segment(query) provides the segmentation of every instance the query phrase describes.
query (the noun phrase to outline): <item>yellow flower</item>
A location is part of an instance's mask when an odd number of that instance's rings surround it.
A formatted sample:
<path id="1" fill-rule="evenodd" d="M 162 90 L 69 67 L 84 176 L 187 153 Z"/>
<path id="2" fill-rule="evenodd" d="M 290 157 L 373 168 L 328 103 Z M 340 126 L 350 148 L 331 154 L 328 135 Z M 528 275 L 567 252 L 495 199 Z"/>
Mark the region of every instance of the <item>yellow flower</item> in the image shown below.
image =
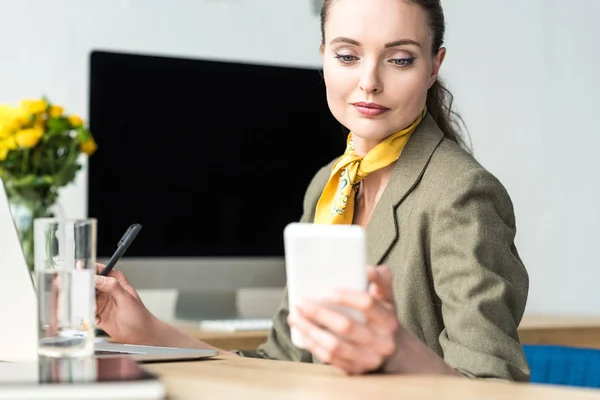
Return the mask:
<path id="1" fill-rule="evenodd" d="M 0 140 L 6 137 L 12 133 L 12 130 L 8 127 L 2 124 L 0 124 Z"/>
<path id="2" fill-rule="evenodd" d="M 80 147 L 82 152 L 87 155 L 89 156 L 93 154 L 96 150 L 97 149 L 97 145 L 95 141 L 92 137 L 89 138 L 81 143 Z"/>
<path id="3" fill-rule="evenodd" d="M 79 116 L 75 115 L 70 115 L 68 118 L 69 123 L 75 128 L 77 128 L 83 125 L 83 121 L 82 120 Z"/>
<path id="4" fill-rule="evenodd" d="M 45 100 L 41 99 L 36 99 L 32 100 L 21 100 L 21 108 L 29 114 L 38 114 L 46 111 L 48 104 Z"/>
<path id="5" fill-rule="evenodd" d="M 12 150 L 17 149 L 18 145 L 17 147 L 16 135 L 11 135 L 13 136 L 8 137 L 4 140 L 6 147 L 10 150 Z"/>
<path id="6" fill-rule="evenodd" d="M 25 125 L 29 120 L 29 115 L 23 110 L 19 108 L 8 105 L 0 105 L 0 137 L 4 137 Z"/>
<path id="7" fill-rule="evenodd" d="M 0 161 L 2 161 L 6 159 L 8 152 L 14 149 L 16 149 L 16 141 L 14 136 L 9 136 L 9 137 L 2 139 L 0 139 Z"/>
<path id="8" fill-rule="evenodd" d="M 64 111 L 64 108 L 60 106 L 54 105 L 53 104 L 50 108 L 49 113 L 50 117 L 56 118 L 61 117 Z"/>
<path id="9" fill-rule="evenodd" d="M 25 129 L 17 132 L 15 136 L 16 144 L 21 148 L 31 148 L 38 144 L 43 135 L 44 131 L 38 128 L 32 128 L 30 129 Z"/>
<path id="10" fill-rule="evenodd" d="M 46 128 L 46 120 L 43 118 L 36 118 L 34 124 L 34 128 L 42 130 L 45 130 Z"/>

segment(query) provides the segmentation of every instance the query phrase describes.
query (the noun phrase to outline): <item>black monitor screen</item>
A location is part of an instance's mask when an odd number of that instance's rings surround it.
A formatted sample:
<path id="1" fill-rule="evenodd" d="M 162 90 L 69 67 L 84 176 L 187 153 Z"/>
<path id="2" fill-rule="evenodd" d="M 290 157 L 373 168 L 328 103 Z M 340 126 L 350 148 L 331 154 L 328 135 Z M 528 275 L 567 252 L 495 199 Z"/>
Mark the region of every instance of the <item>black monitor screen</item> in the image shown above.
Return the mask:
<path id="1" fill-rule="evenodd" d="M 110 257 L 127 227 L 134 222 L 144 226 L 126 255 L 137 257 L 266 257 L 283 255 L 283 230 L 285 225 L 301 218 L 305 189 L 318 169 L 343 153 L 346 133 L 331 114 L 326 102 L 325 85 L 318 69 L 288 67 L 95 51 L 90 56 L 90 128 L 98 143 L 98 150 L 89 160 L 88 216 L 99 219 L 97 257 Z"/>

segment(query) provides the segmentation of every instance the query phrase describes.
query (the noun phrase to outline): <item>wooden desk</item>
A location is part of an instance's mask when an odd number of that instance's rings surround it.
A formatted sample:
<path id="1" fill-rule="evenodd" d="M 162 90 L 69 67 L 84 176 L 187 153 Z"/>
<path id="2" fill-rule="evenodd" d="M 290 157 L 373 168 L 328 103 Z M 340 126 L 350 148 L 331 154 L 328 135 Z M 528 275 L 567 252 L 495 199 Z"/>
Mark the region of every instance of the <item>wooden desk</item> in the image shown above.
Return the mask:
<path id="1" fill-rule="evenodd" d="M 176 321 L 170 323 L 178 328 L 186 332 L 200 340 L 213 346 L 221 349 L 228 350 L 237 349 L 254 351 L 262 343 L 266 340 L 268 333 L 266 330 L 252 331 L 246 331 L 226 332 L 202 330 L 199 326 L 199 322 L 187 321 Z"/>
<path id="2" fill-rule="evenodd" d="M 533 315 L 525 315 L 519 328 L 519 333 L 522 344 L 550 344 L 600 348 L 600 317 L 555 316 Z M 232 349 L 255 350 L 257 346 L 266 340 L 268 331 L 217 332 L 201 330 L 198 323 L 189 321 L 174 321 L 174 325 L 203 341 L 221 349 Z"/>
<path id="3" fill-rule="evenodd" d="M 476 400 L 487 399 L 600 400 L 600 391 L 499 382 L 470 380 L 466 378 L 454 378 L 423 376 L 373 375 L 349 377 L 332 367 L 321 365 L 222 356 L 215 359 L 194 362 L 149 364 L 143 366 L 149 370 L 158 374 L 166 386 L 170 399 L 182 400 L 204 398 L 213 398 L 254 400 L 285 399 L 309 399 L 313 400 L 328 399 L 350 400 L 355 399 L 386 399 L 390 398 L 443 400 L 447 399 Z"/>
<path id="4" fill-rule="evenodd" d="M 522 344 L 550 344 L 583 347 L 600 348 L 600 317 L 562 316 L 534 315 L 525 315 L 519 328 L 519 333 Z"/>

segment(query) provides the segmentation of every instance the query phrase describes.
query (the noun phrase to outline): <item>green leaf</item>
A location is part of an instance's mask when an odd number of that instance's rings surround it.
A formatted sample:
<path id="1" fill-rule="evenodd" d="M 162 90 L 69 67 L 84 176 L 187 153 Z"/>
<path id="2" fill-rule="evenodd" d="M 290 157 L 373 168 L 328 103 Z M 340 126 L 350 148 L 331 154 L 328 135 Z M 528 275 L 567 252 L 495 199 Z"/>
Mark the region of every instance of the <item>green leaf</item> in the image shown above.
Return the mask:
<path id="1" fill-rule="evenodd" d="M 81 166 L 76 163 L 74 164 L 70 164 L 65 166 L 59 174 L 55 176 L 55 183 L 57 187 L 61 187 L 66 185 L 75 179 L 76 174 L 80 170 Z"/>
<path id="2" fill-rule="evenodd" d="M 77 138 L 80 143 L 82 143 L 88 140 L 91 136 L 91 132 L 87 129 L 85 127 L 81 126 L 82 127 L 77 128 Z"/>
<path id="3" fill-rule="evenodd" d="M 67 119 L 62 117 L 58 118 L 54 117 L 49 119 L 47 124 L 49 133 L 52 135 L 61 135 L 66 133 L 70 130 L 70 126 Z"/>

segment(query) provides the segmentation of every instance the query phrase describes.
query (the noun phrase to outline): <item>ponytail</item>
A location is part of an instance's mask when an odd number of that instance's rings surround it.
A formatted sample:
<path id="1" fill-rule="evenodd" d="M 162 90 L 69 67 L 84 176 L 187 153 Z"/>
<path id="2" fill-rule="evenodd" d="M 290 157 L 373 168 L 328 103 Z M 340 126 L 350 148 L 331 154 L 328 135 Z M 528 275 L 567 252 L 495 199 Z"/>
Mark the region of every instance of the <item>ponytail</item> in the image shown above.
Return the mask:
<path id="1" fill-rule="evenodd" d="M 453 95 L 444 85 L 439 77 L 428 91 L 426 103 L 428 112 L 431 115 L 446 138 L 455 142 L 466 150 L 470 151 L 470 146 L 467 146 L 460 134 L 458 127 L 459 123 L 464 126 L 463 120 L 456 112 L 452 110 L 453 100 Z"/>

